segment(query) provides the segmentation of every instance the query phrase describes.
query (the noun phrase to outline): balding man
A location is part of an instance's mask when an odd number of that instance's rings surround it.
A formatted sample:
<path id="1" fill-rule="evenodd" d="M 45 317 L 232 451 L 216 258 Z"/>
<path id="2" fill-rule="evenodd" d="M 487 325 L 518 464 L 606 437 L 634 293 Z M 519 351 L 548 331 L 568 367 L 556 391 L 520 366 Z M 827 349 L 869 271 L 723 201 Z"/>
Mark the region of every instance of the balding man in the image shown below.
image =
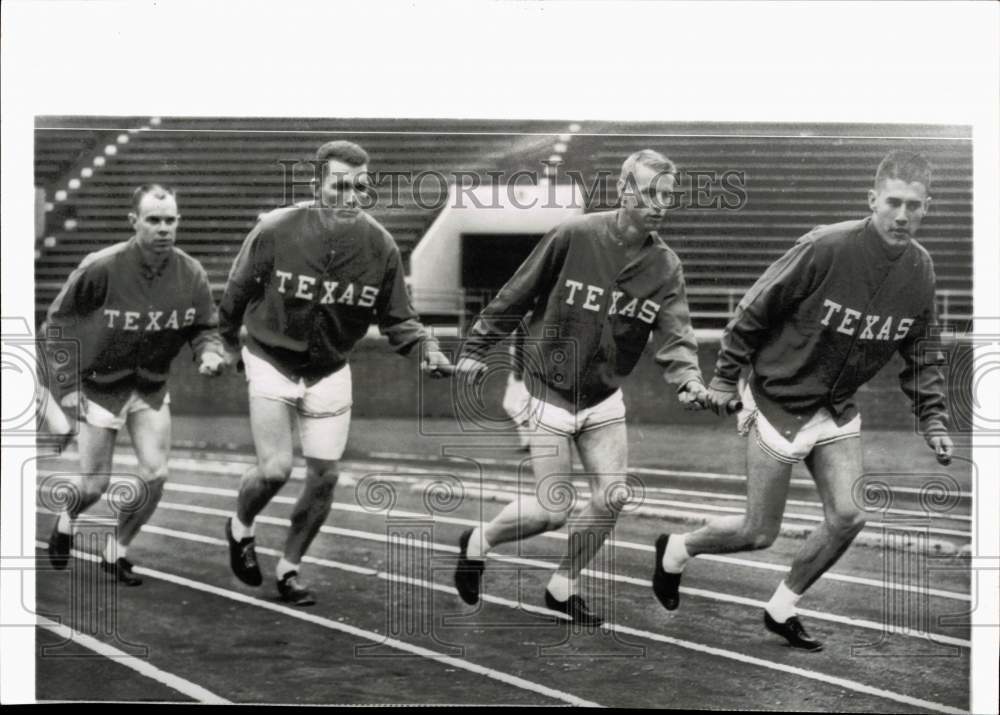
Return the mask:
<path id="1" fill-rule="evenodd" d="M 138 477 L 143 483 L 133 503 L 121 505 L 116 536 L 109 536 L 100 566 L 129 587 L 142 584 L 126 555 L 129 545 L 157 508 L 167 476 L 171 426 L 167 381 L 171 364 L 185 343 L 190 343 L 201 374 L 218 375 L 226 364 L 223 345 L 217 329 L 218 319 L 207 275 L 200 263 L 174 245 L 180 218 L 175 190 L 158 184 L 146 184 L 134 190 L 129 220 L 136 233 L 129 239 L 88 255 L 70 276 L 48 311 L 47 330 L 57 329 L 61 339 L 77 340 L 80 360 L 62 376 L 59 399 L 62 406 L 76 413 L 80 422 L 78 439 L 81 481 L 77 497 L 60 516 L 50 538 L 48 552 L 54 568 L 65 568 L 73 546 L 73 519 L 94 504 L 108 488 L 117 431 L 127 426 L 138 461 Z"/>

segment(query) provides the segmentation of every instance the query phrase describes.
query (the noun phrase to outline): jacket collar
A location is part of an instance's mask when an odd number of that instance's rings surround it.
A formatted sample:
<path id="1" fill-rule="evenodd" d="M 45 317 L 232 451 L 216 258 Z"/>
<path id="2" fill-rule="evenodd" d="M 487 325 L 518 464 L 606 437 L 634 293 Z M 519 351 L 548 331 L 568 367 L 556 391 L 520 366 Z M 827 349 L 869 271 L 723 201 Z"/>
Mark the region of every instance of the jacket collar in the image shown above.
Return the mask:
<path id="1" fill-rule="evenodd" d="M 142 248 L 138 241 L 137 236 L 133 235 L 129 240 L 128 245 L 128 250 L 143 276 L 148 279 L 152 279 L 161 276 L 168 266 L 172 263 L 175 258 L 175 252 L 172 248 L 163 258 L 158 259 L 153 254 L 149 253 Z"/>

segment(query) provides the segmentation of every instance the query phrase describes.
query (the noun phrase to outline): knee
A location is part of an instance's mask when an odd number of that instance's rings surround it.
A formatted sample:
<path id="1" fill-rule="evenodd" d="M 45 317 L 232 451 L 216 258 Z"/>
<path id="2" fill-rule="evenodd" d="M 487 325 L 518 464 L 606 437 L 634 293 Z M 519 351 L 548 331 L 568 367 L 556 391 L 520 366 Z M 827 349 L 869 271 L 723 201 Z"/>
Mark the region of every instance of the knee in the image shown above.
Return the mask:
<path id="1" fill-rule="evenodd" d="M 842 536 L 853 537 L 863 528 L 866 522 L 866 518 L 864 512 L 854 509 L 848 509 L 844 510 L 838 510 L 827 516 L 828 527 L 835 533 Z"/>
<path id="2" fill-rule="evenodd" d="M 289 479 L 292 469 L 292 459 L 290 455 L 277 455 L 261 460 L 259 467 L 261 476 L 264 480 L 284 483 Z"/>
<path id="3" fill-rule="evenodd" d="M 85 504 L 90 503 L 100 498 L 108 489 L 110 482 L 110 474 L 105 471 L 100 473 L 90 474 L 85 477 L 80 485 L 81 499 Z"/>
<path id="4" fill-rule="evenodd" d="M 547 514 L 547 524 L 548 530 L 557 530 L 565 526 L 569 519 L 570 514 L 570 510 L 555 510 L 557 511 L 546 510 Z"/>
<path id="5" fill-rule="evenodd" d="M 629 491 L 625 485 L 618 483 L 599 487 L 593 491 L 591 499 L 591 506 L 594 511 L 604 516 L 615 518 L 620 514 L 628 501 Z"/>
<path id="6" fill-rule="evenodd" d="M 780 523 L 776 524 L 746 524 L 743 529 L 742 538 L 744 547 L 748 550 L 760 550 L 768 548 L 773 544 L 776 539 L 780 529 Z"/>
<path id="7" fill-rule="evenodd" d="M 156 465 L 147 465 L 143 467 L 142 474 L 143 481 L 152 489 L 162 489 L 167 480 L 169 471 L 166 462 Z"/>

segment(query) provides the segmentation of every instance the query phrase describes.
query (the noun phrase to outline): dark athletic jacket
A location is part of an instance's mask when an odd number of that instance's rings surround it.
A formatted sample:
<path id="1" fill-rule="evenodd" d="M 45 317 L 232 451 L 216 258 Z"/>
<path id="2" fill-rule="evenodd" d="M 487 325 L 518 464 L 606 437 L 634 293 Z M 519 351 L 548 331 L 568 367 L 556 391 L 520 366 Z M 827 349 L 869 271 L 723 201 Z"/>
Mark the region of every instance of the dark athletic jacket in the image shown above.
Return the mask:
<path id="1" fill-rule="evenodd" d="M 761 411 L 790 440 L 821 407 L 826 407 L 841 426 L 858 414 L 853 397 L 859 387 L 871 379 L 898 351 L 906 363 L 899 380 L 903 391 L 912 401 L 923 433 L 946 432 L 948 419 L 939 351 L 923 349 L 921 342 L 935 322 L 935 276 L 931 258 L 923 247 L 911 240 L 902 251 L 893 252 L 878 235 L 870 219 L 820 226 L 798 240 L 786 254 L 772 264 L 739 303 L 736 314 L 724 331 L 712 384 L 714 388 L 734 391 L 742 368 L 751 367 L 750 387 Z"/>
<path id="2" fill-rule="evenodd" d="M 218 318 L 206 272 L 197 260 L 175 247 L 163 264 L 157 268 L 148 265 L 135 237 L 88 255 L 72 273 L 49 309 L 43 334 L 58 329 L 59 339 L 50 341 L 53 348 L 68 339 L 79 347 L 79 363 L 74 356 L 67 365 L 56 356 L 47 356 L 58 374 L 52 389 L 60 397 L 82 385 L 88 387 L 87 397 L 114 413 L 118 412 L 134 389 L 144 393 L 157 409 L 161 403 L 171 364 L 186 341 L 191 344 L 196 362 L 206 350 L 223 355 L 222 342 L 217 331 Z"/>
<path id="3" fill-rule="evenodd" d="M 689 315 L 680 260 L 658 235 L 651 233 L 635 258 L 627 261 L 624 247 L 617 243 L 616 211 L 573 217 L 547 234 L 475 322 L 463 346 L 462 355 L 482 359 L 489 348 L 511 333 L 528 311 L 532 311 L 523 355 L 528 387 L 535 396 L 573 410 L 587 408 L 610 396 L 633 370 L 654 329 L 662 333 L 662 343 L 655 356 L 668 383 L 681 387 L 691 380 L 701 381 L 695 340 Z"/>
<path id="4" fill-rule="evenodd" d="M 428 349 L 437 349 L 436 343 L 419 321 L 407 294 L 400 252 L 390 234 L 374 219 L 362 211 L 355 222 L 333 221 L 333 209 L 299 206 L 276 209 L 263 216 L 247 237 L 230 273 L 220 307 L 221 334 L 232 349 L 238 347 L 240 327 L 245 324 L 249 336 L 247 346 L 289 377 L 318 380 L 342 368 L 352 348 L 375 321 L 397 351 L 407 353 L 417 342 L 428 341 Z"/>

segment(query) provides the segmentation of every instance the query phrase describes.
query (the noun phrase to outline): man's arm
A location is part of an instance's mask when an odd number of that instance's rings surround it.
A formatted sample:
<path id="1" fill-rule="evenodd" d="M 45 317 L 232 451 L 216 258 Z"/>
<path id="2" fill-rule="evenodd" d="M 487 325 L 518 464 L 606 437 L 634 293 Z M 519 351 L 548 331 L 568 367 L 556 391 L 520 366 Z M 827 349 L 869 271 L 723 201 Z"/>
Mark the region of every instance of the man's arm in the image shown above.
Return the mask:
<path id="1" fill-rule="evenodd" d="M 949 457 L 951 443 L 948 437 L 949 419 L 942 366 L 946 362 L 943 352 L 935 347 L 930 334 L 937 321 L 933 289 L 929 300 L 921 316 L 915 321 L 907 335 L 899 342 L 898 350 L 905 364 L 899 376 L 901 389 L 911 402 L 913 411 L 918 418 L 920 430 L 930 445 L 938 452 L 942 437 L 947 440 Z"/>
<path id="2" fill-rule="evenodd" d="M 568 236 L 559 226 L 543 237 L 513 275 L 477 318 L 463 344 L 462 355 L 478 361 L 482 359 L 491 347 L 509 335 L 517 326 L 521 325 L 525 316 L 534 306 L 538 297 L 550 291 L 561 269 L 568 250 Z"/>
<path id="3" fill-rule="evenodd" d="M 714 374 L 710 387 L 714 392 L 736 393 L 739 375 L 750 363 L 754 354 L 773 327 L 794 310 L 803 299 L 816 273 L 815 252 L 812 242 L 801 240 L 770 266 L 740 301 L 734 316 L 726 327 L 722 336 Z"/>
<path id="4" fill-rule="evenodd" d="M 691 323 L 682 268 L 679 261 L 667 281 L 670 289 L 660 308 L 654 328 L 662 335 L 663 340 L 655 355 L 655 360 L 663 369 L 663 376 L 667 383 L 676 386 L 679 392 L 692 382 L 704 384 L 698 361 L 696 340 Z"/>
<path id="5" fill-rule="evenodd" d="M 39 333 L 41 350 L 50 376 L 55 372 L 60 373 L 51 385 L 58 387 L 58 399 L 62 402 L 66 397 L 75 395 L 80 385 L 80 372 L 83 366 L 70 361 L 58 369 L 59 363 L 48 355 L 47 340 L 50 332 L 59 340 L 69 339 L 81 342 L 87 337 L 81 333 L 81 326 L 85 319 L 101 308 L 107 296 L 109 283 L 109 273 L 106 265 L 96 260 L 93 254 L 89 254 L 71 274 L 48 310 L 46 320 Z M 80 344 L 78 358 L 83 359 L 86 352 Z"/>
<path id="6" fill-rule="evenodd" d="M 226 355 L 222 339 L 219 332 L 219 323 L 218 312 L 211 294 L 211 289 L 207 274 L 200 264 L 195 291 L 195 321 L 189 329 L 189 339 L 195 362 L 199 362 L 201 374 L 218 375 L 226 361 Z"/>
<path id="7" fill-rule="evenodd" d="M 440 353 L 437 341 L 420 321 L 419 317 L 412 305 L 405 283 L 403 266 L 399 249 L 393 245 L 388 260 L 385 274 L 375 307 L 380 332 L 388 338 L 391 347 L 401 355 L 408 355 L 418 343 L 425 342 L 425 353 Z"/>
<path id="8" fill-rule="evenodd" d="M 245 239 L 230 271 L 218 312 L 219 332 L 228 349 L 235 351 L 239 349 L 239 334 L 243 321 L 244 313 L 249 302 L 263 291 L 272 267 L 273 259 L 273 244 L 266 234 L 262 223 L 258 222 Z"/>

